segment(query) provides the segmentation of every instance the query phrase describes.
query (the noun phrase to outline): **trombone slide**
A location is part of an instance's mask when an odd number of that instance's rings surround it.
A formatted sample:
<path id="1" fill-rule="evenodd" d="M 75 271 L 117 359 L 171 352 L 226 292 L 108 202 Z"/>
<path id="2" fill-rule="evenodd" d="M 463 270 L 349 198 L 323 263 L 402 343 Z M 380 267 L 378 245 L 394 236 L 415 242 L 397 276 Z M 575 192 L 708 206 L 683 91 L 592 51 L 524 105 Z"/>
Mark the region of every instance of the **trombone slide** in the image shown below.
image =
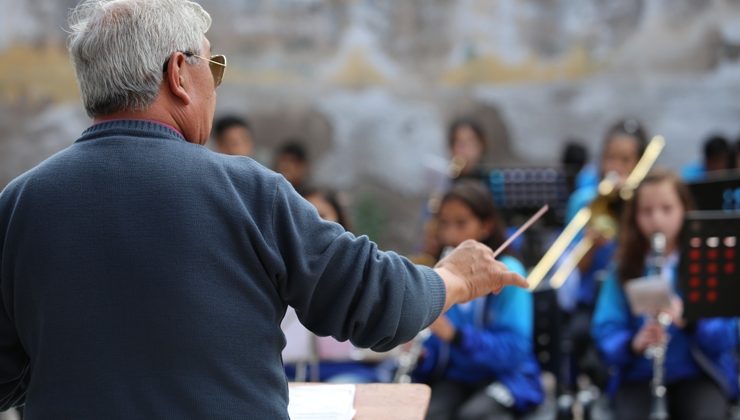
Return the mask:
<path id="1" fill-rule="evenodd" d="M 586 207 L 581 209 L 558 237 L 553 244 L 540 261 L 532 270 L 528 276 L 529 290 L 535 290 L 540 283 L 561 256 L 583 228 L 587 225 L 591 217 L 591 209 Z"/>
<path id="2" fill-rule="evenodd" d="M 584 237 L 576 246 L 568 256 L 565 261 L 556 271 L 551 278 L 550 284 L 553 289 L 557 289 L 561 287 L 568 277 L 573 271 L 589 250 L 593 247 L 594 243 L 592 239 L 588 237 Z"/>

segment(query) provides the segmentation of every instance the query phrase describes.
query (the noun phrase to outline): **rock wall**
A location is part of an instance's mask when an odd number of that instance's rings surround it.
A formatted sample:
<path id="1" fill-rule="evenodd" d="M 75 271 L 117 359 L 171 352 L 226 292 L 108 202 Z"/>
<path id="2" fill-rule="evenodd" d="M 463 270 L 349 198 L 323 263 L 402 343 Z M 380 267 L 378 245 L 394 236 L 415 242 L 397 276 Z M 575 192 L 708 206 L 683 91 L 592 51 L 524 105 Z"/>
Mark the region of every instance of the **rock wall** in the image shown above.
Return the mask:
<path id="1" fill-rule="evenodd" d="M 248 115 L 256 127 L 257 159 L 270 166 L 273 149 L 288 137 L 304 138 L 314 162 L 315 181 L 345 191 L 358 233 L 368 233 L 383 245 L 407 252 L 413 250 L 419 234 L 419 215 L 428 191 L 439 187 L 440 171 L 444 168 L 446 125 L 455 115 L 472 114 L 482 120 L 490 139 L 489 164 L 556 164 L 564 138 L 581 137 L 595 156 L 606 126 L 622 116 L 635 116 L 644 122 L 650 132 L 665 134 L 669 144 L 659 162 L 674 169 L 697 158 L 703 138 L 718 132 L 735 139 L 740 135 L 740 0 L 546 0 L 212 0 L 201 2 L 215 19 L 209 37 L 216 49 L 229 55 L 229 66 L 216 113 L 236 112 Z M 71 142 L 89 122 L 80 107 L 72 70 L 64 56 L 64 16 L 75 1 L 0 1 L 0 8 L 12 11 L 0 17 L 0 185 Z"/>

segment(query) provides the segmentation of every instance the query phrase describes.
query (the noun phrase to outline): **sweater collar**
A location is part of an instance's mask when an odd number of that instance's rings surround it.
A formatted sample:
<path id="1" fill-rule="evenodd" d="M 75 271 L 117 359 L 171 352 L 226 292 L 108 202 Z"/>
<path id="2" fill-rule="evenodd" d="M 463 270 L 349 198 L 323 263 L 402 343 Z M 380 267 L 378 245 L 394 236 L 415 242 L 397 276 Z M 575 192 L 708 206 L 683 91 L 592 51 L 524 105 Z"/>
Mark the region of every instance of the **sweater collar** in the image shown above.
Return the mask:
<path id="1" fill-rule="evenodd" d="M 122 120 L 111 120 L 99 122 L 94 124 L 85 130 L 77 141 L 79 142 L 96 139 L 113 135 L 127 135 L 139 137 L 161 138 L 182 141 L 187 141 L 181 133 L 173 127 L 159 122 L 148 120 Z"/>

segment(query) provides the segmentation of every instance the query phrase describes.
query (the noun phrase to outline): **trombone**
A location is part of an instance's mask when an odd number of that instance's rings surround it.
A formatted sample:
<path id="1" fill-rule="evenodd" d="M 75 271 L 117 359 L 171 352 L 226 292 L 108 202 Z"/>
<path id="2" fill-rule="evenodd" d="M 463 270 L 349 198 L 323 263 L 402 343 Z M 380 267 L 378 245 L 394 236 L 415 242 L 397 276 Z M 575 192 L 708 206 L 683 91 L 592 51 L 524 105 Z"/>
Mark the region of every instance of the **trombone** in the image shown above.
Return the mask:
<path id="1" fill-rule="evenodd" d="M 620 188 L 613 176 L 607 176 L 600 183 L 598 187 L 598 195 L 590 205 L 579 210 L 528 276 L 529 290 L 534 291 L 550 271 L 557 261 L 565 252 L 584 228 L 589 225 L 605 237 L 610 239 L 616 236 L 618 229 L 617 213 L 614 209 L 616 204 L 630 200 L 639 184 L 644 178 L 652 167 L 665 146 L 665 139 L 661 136 L 656 136 L 651 139 L 639 161 Z M 569 255 L 553 274 L 550 280 L 550 286 L 554 289 L 561 287 L 570 274 L 576 267 L 580 261 L 594 245 L 593 240 L 585 235 L 574 247 Z"/>

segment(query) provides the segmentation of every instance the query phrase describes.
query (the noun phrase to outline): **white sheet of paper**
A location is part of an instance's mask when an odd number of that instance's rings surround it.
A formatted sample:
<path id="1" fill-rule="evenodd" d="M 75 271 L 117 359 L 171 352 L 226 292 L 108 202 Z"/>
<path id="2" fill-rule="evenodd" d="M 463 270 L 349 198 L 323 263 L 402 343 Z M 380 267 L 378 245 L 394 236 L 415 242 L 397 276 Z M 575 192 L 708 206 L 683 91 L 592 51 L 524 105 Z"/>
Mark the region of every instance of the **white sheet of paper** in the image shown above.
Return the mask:
<path id="1" fill-rule="evenodd" d="M 312 420 L 316 419 L 337 420 L 351 420 L 355 414 L 354 403 L 355 389 L 355 385 L 350 384 L 346 385 L 294 385 L 289 388 L 289 402 L 288 409 L 289 415 L 292 420 Z"/>
<path id="2" fill-rule="evenodd" d="M 674 295 L 670 282 L 663 278 L 658 276 L 649 276 L 631 280 L 625 285 L 625 289 L 633 314 L 640 315 L 656 316 L 661 311 L 671 306 L 672 298 Z"/>

